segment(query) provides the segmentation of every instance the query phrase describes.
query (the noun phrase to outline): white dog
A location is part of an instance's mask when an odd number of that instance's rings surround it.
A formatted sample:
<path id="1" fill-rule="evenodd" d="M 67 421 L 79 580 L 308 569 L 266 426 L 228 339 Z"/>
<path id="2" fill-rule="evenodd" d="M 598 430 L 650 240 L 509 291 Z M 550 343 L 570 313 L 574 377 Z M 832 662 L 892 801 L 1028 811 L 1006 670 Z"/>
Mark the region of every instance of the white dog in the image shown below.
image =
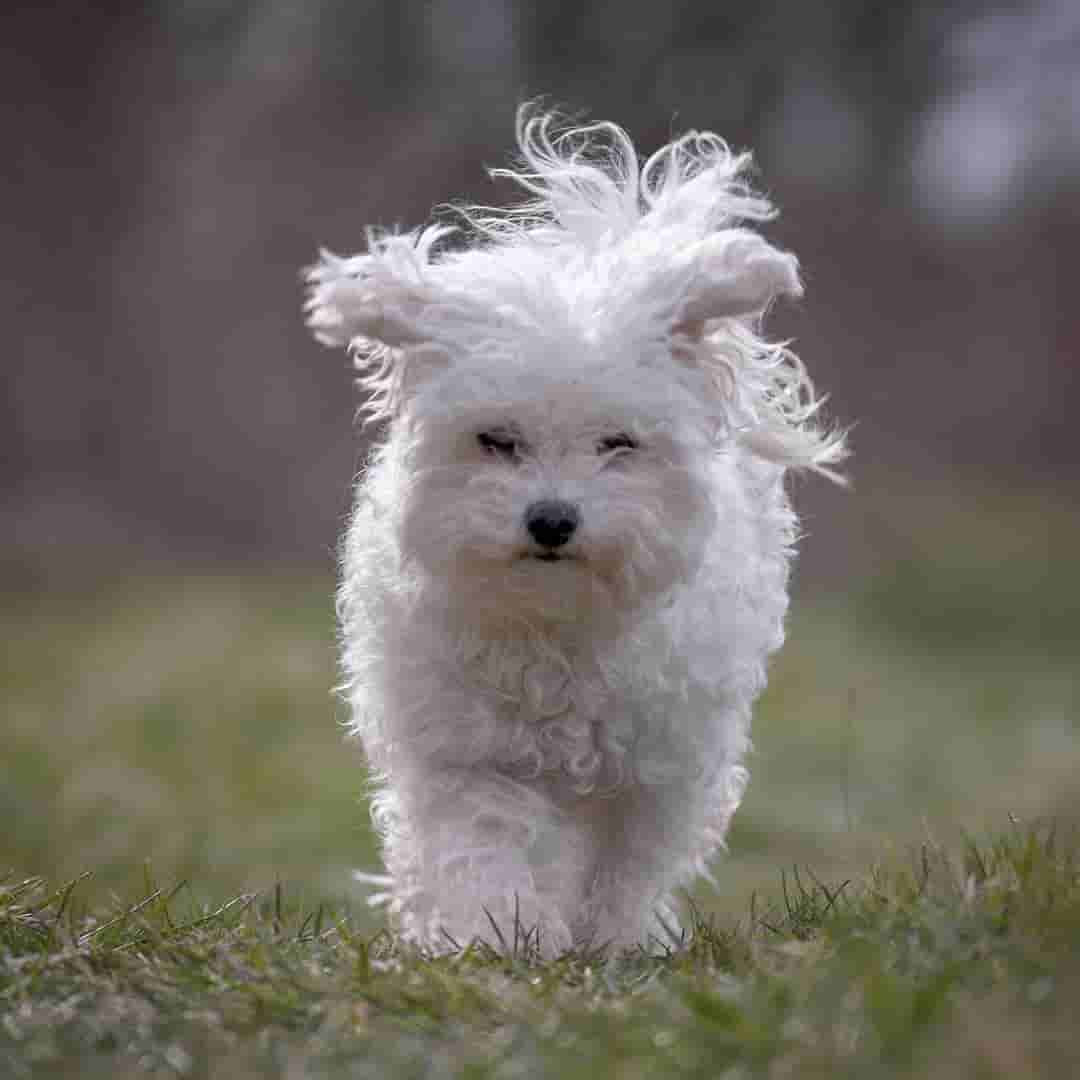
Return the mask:
<path id="1" fill-rule="evenodd" d="M 451 243 L 452 228 L 434 226 L 406 235 L 371 233 L 366 255 L 324 258 L 309 273 L 308 321 L 321 342 L 352 349 L 371 416 L 389 425 L 361 480 L 344 551 L 339 605 L 352 724 L 378 777 L 372 812 L 384 845 L 389 906 L 406 937 L 434 949 L 479 939 L 506 944 L 526 929 L 545 956 L 579 943 L 629 945 L 677 926 L 671 893 L 701 872 L 721 844 L 745 786 L 751 704 L 764 686 L 766 658 L 781 644 L 795 522 L 782 482 L 787 467 L 828 470 L 844 455 L 843 440 L 814 423 L 818 402 L 797 358 L 755 332 L 763 312 L 776 295 L 800 295 L 797 262 L 745 226 L 769 218 L 771 207 L 741 180 L 749 161 L 711 134 L 686 134 L 641 163 L 624 131 L 606 123 L 557 133 L 550 116 L 520 115 L 521 171 L 499 171 L 525 187 L 532 200 L 510 210 L 465 209 L 466 243 Z"/>

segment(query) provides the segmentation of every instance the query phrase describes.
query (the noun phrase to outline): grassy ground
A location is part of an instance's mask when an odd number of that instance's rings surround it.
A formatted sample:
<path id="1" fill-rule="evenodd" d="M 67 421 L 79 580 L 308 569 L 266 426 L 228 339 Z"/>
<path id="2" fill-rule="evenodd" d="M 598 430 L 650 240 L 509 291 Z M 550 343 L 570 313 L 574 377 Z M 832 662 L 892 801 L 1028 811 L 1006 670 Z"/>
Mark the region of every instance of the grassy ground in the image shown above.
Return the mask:
<path id="1" fill-rule="evenodd" d="M 0 1068 L 5 1075 L 255 1077 L 729 1077 L 1065 1077 L 1077 1065 L 1076 993 L 1080 986 L 1080 866 L 1076 841 L 1045 831 L 1019 829 L 982 848 L 971 845 L 958 857 L 924 845 L 914 864 L 843 886 L 793 878 L 780 905 L 730 928 L 701 923 L 683 947 L 612 957 L 574 955 L 546 965 L 474 948 L 448 959 L 417 956 L 385 936 L 371 940 L 326 908 L 298 912 L 274 897 L 241 897 L 214 910 L 191 907 L 184 898 L 153 891 L 127 911 L 77 918 L 71 885 L 50 896 L 33 880 L 0 889 Z"/>
<path id="2" fill-rule="evenodd" d="M 1080 917 L 1074 848 L 1032 823 L 1075 821 L 1080 803 L 1080 573 L 1075 564 L 1077 513 L 1033 499 L 968 506 L 919 504 L 889 523 L 889 554 L 858 589 L 802 596 L 756 722 L 756 750 L 748 796 L 716 873 L 722 889 L 694 893 L 706 929 L 676 955 L 605 966 L 581 956 L 544 969 L 472 953 L 433 964 L 402 952 L 384 937 L 350 881 L 351 870 L 378 866 L 364 808 L 361 755 L 342 743 L 335 700 L 331 583 L 327 575 L 152 575 L 64 591 L 11 593 L 0 617 L 0 816 L 0 875 L 11 870 L 0 898 L 0 1075 L 124 1075 L 124 1070 L 197 1075 L 478 1075 L 838 1075 L 1023 1075 L 1080 1055 L 1065 1008 L 1080 985 Z M 48 895 L 51 887 L 88 873 L 73 890 Z M 964 833 L 988 838 L 980 850 L 965 845 Z"/>

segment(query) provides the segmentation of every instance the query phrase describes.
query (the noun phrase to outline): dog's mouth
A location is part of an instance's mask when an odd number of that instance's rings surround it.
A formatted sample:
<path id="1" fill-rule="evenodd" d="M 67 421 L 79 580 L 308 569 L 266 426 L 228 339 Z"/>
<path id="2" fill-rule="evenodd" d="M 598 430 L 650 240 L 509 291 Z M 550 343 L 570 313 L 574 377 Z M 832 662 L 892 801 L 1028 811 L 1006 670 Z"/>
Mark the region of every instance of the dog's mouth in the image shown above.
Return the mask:
<path id="1" fill-rule="evenodd" d="M 572 561 L 575 557 L 567 553 L 563 553 L 554 551 L 529 551 L 522 553 L 521 558 L 528 561 L 539 561 L 547 563 L 555 563 L 565 561 Z"/>

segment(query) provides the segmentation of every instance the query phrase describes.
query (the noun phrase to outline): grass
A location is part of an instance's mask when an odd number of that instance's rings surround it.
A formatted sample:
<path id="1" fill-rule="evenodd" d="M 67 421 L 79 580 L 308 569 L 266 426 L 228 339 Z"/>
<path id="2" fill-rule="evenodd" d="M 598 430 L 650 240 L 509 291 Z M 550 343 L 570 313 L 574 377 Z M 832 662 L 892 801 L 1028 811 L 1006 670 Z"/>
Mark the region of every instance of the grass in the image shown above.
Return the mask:
<path id="1" fill-rule="evenodd" d="M 586 1077 L 718 1076 L 933 1077 L 1065 1076 L 1080 1052 L 1074 1009 L 1080 981 L 1080 849 L 1075 838 L 1033 827 L 1011 829 L 983 846 L 970 842 L 957 854 L 925 843 L 907 864 L 885 864 L 864 880 L 832 886 L 800 874 L 787 879 L 780 903 L 731 925 L 698 917 L 692 934 L 682 945 L 610 957 L 572 954 L 547 964 L 474 946 L 450 957 L 426 958 L 384 934 L 370 938 L 340 911 L 296 908 L 273 891 L 265 897 L 242 896 L 210 909 L 179 893 L 154 888 L 137 904 L 94 916 L 79 912 L 78 881 L 50 894 L 37 878 L 0 887 L 0 1070 L 5 1075 L 255 1077 L 348 1076 Z"/>
<path id="2" fill-rule="evenodd" d="M 341 897 L 350 886 L 351 868 L 377 860 L 362 801 L 364 776 L 360 751 L 343 743 L 340 708 L 331 696 L 335 664 L 329 576 L 199 576 L 143 578 L 110 586 L 100 593 L 29 598 L 5 611 L 2 689 L 5 755 L 0 767 L 0 813 L 20 826 L 0 839 L 0 865 L 58 880 L 94 868 L 92 890 L 98 897 L 139 888 L 146 860 L 162 875 L 204 880 L 215 897 L 271 886 L 275 881 L 301 882 L 319 898 Z"/>
<path id="3" fill-rule="evenodd" d="M 38 592 L 9 590 L 0 617 L 0 816 L 0 1076 L 584 1076 L 1066 1076 L 1080 1049 L 1069 1007 L 1080 989 L 1077 845 L 1069 824 L 1080 819 L 1080 573 L 1074 556 L 1077 513 L 1034 499 L 963 505 L 956 500 L 905 508 L 878 531 L 894 546 L 859 588 L 801 597 L 756 719 L 752 782 L 716 874 L 720 890 L 695 890 L 695 934 L 680 947 L 603 962 L 579 955 L 545 966 L 472 949 L 437 961 L 415 955 L 381 931 L 350 875 L 379 865 L 365 811 L 362 757 L 341 739 L 329 575 L 270 572 L 154 574 Z"/>

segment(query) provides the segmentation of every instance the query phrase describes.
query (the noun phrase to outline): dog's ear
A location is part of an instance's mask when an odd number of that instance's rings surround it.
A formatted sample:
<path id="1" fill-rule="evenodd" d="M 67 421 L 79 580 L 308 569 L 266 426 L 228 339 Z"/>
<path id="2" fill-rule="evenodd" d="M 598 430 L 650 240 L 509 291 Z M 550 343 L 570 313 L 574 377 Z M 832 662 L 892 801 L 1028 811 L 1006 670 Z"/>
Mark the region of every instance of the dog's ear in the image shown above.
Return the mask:
<path id="1" fill-rule="evenodd" d="M 800 297 L 803 292 L 795 256 L 774 248 L 756 233 L 743 229 L 727 229 L 712 234 L 702 241 L 694 255 L 695 270 L 683 303 L 677 315 L 674 330 L 691 338 L 700 338 L 707 322 L 712 319 L 756 316 L 763 312 L 772 300 L 781 295 Z"/>
<path id="2" fill-rule="evenodd" d="M 430 252 L 434 244 L 450 230 L 436 227 L 405 235 L 369 235 L 369 253 L 343 258 L 324 250 L 318 263 L 305 272 L 308 289 L 306 304 L 307 323 L 317 340 L 329 346 L 369 346 L 381 344 L 397 349 L 429 340 L 422 327 L 423 314 L 439 301 L 439 294 L 428 273 Z"/>
<path id="3" fill-rule="evenodd" d="M 846 458 L 845 432 L 820 427 L 816 416 L 824 400 L 818 397 L 800 361 L 784 343 L 770 344 L 758 336 L 756 322 L 771 302 L 779 296 L 801 297 L 803 291 L 795 256 L 772 247 L 757 234 L 740 228 L 715 232 L 699 243 L 683 302 L 673 322 L 674 355 L 683 362 L 706 373 L 725 406 L 738 442 L 754 455 L 787 468 L 809 468 L 843 483 L 834 468 Z M 706 335 L 709 320 L 728 320 L 715 335 Z"/>

